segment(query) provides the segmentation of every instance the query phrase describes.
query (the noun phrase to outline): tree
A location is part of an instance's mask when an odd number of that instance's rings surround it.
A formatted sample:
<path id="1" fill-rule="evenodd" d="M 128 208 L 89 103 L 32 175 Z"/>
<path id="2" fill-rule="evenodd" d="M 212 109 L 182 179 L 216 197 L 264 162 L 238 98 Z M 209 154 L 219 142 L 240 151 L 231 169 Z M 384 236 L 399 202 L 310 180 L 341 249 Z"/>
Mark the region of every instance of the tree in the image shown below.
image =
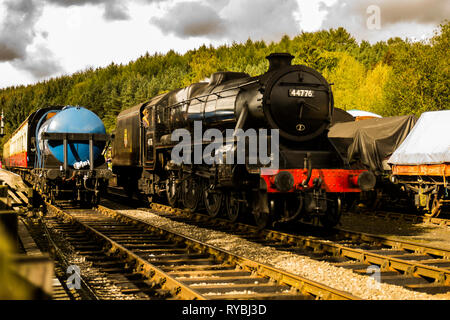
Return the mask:
<path id="1" fill-rule="evenodd" d="M 53 105 L 81 105 L 97 113 L 103 120 L 108 131 L 114 130 L 117 115 L 120 111 L 145 101 L 158 94 L 186 86 L 194 82 L 202 81 L 216 71 L 228 71 L 245 72 L 254 77 L 263 73 L 268 69 L 267 55 L 274 52 L 288 52 L 295 56 L 293 63 L 307 65 L 322 73 L 328 81 L 332 83 L 336 106 L 347 109 L 356 108 L 375 112 L 386 116 L 412 113 L 418 115 L 424 111 L 449 109 L 450 83 L 449 62 L 450 23 L 445 21 L 430 40 L 419 42 L 412 42 L 394 38 L 374 44 L 364 41 L 358 44 L 352 35 L 343 28 L 301 33 L 293 38 L 285 36 L 278 42 L 266 43 L 249 39 L 243 43 L 234 43 L 217 47 L 204 46 L 181 55 L 172 50 L 164 54 L 156 53 L 152 55 L 147 53 L 126 65 L 112 63 L 104 68 L 89 68 L 71 75 L 54 78 L 32 85 L 11 87 L 0 90 L 0 106 L 5 112 L 5 130 L 8 137 L 33 110 Z"/>

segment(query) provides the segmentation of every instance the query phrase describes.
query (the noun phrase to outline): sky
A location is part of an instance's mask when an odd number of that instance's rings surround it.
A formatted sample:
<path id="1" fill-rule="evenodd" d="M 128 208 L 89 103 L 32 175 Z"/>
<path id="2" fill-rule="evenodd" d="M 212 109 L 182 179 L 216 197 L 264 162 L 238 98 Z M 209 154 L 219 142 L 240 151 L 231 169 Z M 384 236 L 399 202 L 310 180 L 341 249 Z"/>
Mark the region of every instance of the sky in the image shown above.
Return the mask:
<path id="1" fill-rule="evenodd" d="M 344 26 L 358 41 L 366 40 L 372 43 L 392 37 L 406 38 L 416 41 L 430 38 L 444 20 L 450 18 L 450 1 L 446 0 L 0 0 L 0 88 L 17 85 L 26 85 L 54 77 L 70 74 L 91 67 L 104 67 L 111 63 L 126 64 L 147 53 L 164 53 L 172 49 L 181 54 L 205 44 L 216 46 L 238 42 L 245 42 L 249 37 L 253 40 L 278 41 L 285 35 L 292 37 L 300 33 Z"/>

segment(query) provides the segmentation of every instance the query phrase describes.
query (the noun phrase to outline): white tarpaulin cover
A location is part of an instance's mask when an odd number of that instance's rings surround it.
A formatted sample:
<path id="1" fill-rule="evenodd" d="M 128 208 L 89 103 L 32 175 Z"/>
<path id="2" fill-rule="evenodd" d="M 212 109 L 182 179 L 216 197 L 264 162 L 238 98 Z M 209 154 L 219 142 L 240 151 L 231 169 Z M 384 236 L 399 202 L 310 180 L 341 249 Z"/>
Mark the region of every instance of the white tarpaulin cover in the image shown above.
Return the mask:
<path id="1" fill-rule="evenodd" d="M 413 165 L 450 163 L 450 110 L 444 111 L 440 111 L 426 112 L 422 114 L 412 130 L 400 146 L 392 155 L 387 163 L 398 165 Z"/>
<path id="2" fill-rule="evenodd" d="M 361 110 L 354 109 L 346 111 L 354 117 L 369 117 L 382 118 L 382 116 L 371 112 Z"/>

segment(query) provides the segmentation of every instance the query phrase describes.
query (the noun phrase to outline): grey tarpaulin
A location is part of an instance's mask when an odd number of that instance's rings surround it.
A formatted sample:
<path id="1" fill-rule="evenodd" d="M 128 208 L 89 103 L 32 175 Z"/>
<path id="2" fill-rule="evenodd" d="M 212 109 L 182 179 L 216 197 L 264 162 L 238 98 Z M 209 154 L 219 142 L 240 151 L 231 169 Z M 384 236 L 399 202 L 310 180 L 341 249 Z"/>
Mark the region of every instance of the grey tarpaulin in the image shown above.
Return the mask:
<path id="1" fill-rule="evenodd" d="M 392 155 L 388 161 L 389 164 L 404 165 L 437 164 L 450 163 L 450 110 L 425 112 L 420 117 L 412 131 L 399 147 Z"/>
<path id="2" fill-rule="evenodd" d="M 346 122 L 355 121 L 355 118 L 349 113 L 342 109 L 336 108 L 335 106 L 332 118 L 332 125 L 336 124 L 337 123 Z"/>
<path id="3" fill-rule="evenodd" d="M 390 169 L 386 161 L 405 139 L 414 126 L 417 120 L 415 116 L 410 115 L 406 116 L 401 116 L 369 119 L 352 122 L 338 123 L 332 126 L 328 134 L 329 139 L 336 147 L 343 157 L 347 159 L 350 164 L 358 163 L 363 165 L 373 171 L 381 171 Z"/>

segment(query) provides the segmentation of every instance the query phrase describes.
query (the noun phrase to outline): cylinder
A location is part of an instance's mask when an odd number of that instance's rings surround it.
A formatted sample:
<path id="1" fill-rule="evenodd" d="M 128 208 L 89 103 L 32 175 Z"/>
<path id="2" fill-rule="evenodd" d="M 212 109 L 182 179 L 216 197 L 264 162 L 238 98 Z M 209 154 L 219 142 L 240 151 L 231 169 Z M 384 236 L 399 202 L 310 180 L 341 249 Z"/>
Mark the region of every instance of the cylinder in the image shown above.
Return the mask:
<path id="1" fill-rule="evenodd" d="M 41 151 L 45 154 L 52 154 L 55 158 L 66 166 L 74 166 L 75 163 L 85 163 L 92 162 L 99 158 L 105 145 L 104 141 L 91 142 L 88 140 L 82 141 L 64 140 L 52 140 L 44 141 L 41 137 L 43 132 L 54 133 L 78 133 L 101 134 L 105 134 L 106 131 L 102 121 L 96 114 L 86 108 L 69 106 L 64 108 L 54 116 L 48 120 L 40 127 L 38 141 Z"/>

